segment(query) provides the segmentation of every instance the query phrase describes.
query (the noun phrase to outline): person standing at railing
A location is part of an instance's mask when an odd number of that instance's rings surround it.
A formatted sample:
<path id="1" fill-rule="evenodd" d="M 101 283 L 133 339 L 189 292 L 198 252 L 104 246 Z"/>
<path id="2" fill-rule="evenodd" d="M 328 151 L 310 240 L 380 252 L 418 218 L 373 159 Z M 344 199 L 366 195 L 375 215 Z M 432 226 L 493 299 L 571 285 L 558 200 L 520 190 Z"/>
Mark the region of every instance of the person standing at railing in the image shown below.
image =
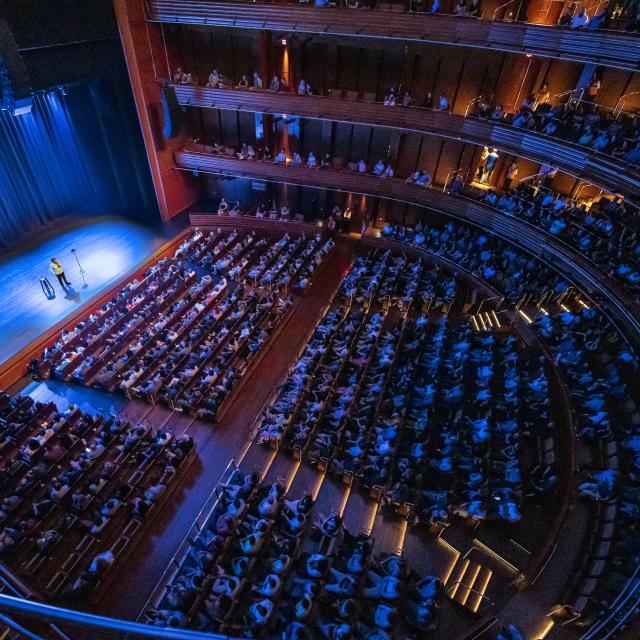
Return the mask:
<path id="1" fill-rule="evenodd" d="M 480 182 L 483 184 L 488 182 L 491 178 L 496 163 L 499 158 L 499 155 L 494 147 L 488 154 L 484 168 L 483 174 L 481 177 Z"/>
<path id="2" fill-rule="evenodd" d="M 514 160 L 508 168 L 506 173 L 504 187 L 504 191 L 509 191 L 516 179 L 518 174 L 518 165 L 517 160 Z"/>
<path id="3" fill-rule="evenodd" d="M 486 146 L 484 146 L 480 157 L 476 173 L 476 179 L 481 181 L 484 174 L 484 169 L 489 153 L 489 148 Z"/>

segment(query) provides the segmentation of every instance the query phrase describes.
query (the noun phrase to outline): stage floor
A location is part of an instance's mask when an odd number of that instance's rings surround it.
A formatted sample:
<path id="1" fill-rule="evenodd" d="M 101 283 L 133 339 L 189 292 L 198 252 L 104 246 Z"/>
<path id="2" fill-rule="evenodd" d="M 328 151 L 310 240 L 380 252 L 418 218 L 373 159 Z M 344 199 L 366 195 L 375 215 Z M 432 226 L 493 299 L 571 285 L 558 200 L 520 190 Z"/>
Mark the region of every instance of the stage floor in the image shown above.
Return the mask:
<path id="1" fill-rule="evenodd" d="M 0 258 L 0 299 L 2 306 L 0 314 L 0 365 L 92 297 L 119 279 L 148 255 L 161 246 L 165 240 L 149 229 L 124 218 L 112 217 L 102 217 L 71 221 L 24 246 Z M 59 258 L 73 290 L 66 296 L 48 269 L 51 257 Z M 54 287 L 56 297 L 50 301 L 45 298 L 40 283 L 41 276 L 46 276 Z M 77 263 L 71 251 L 72 247 L 76 249 L 78 258 L 86 274 L 86 288 L 82 288 L 82 280 Z"/>

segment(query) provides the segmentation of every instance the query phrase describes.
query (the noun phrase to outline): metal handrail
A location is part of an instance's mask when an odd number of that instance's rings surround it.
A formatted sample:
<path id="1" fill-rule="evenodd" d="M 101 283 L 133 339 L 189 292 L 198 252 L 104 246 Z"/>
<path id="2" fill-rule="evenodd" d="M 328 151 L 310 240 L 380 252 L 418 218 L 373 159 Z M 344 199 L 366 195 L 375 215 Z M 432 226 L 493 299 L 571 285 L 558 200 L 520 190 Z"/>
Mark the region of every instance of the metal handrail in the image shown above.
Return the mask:
<path id="1" fill-rule="evenodd" d="M 620 620 L 615 620 L 616 615 L 620 613 L 627 604 L 632 604 L 627 608 L 633 611 L 640 600 L 640 564 L 637 564 L 634 572 L 628 582 L 618 595 L 604 616 L 580 637 L 580 640 L 594 640 L 597 638 L 604 640 L 612 635 L 626 620 L 628 615 L 623 616 Z M 606 628 L 612 621 L 614 624 L 613 628 L 606 632 Z M 598 633 L 603 629 L 606 635 L 603 636 Z M 634 594 L 638 597 L 633 599 Z"/>
<path id="2" fill-rule="evenodd" d="M 469 112 L 472 105 L 478 102 L 482 99 L 486 97 L 484 93 L 482 93 L 469 101 L 466 106 L 464 117 L 468 117 Z M 487 102 L 490 106 L 492 100 L 494 96 L 494 92 L 491 92 L 488 97 Z"/>
<path id="3" fill-rule="evenodd" d="M 64 623 L 87 632 L 83 637 L 94 637 L 95 632 L 116 632 L 125 637 L 160 640 L 242 640 L 236 637 L 220 634 L 187 630 L 170 627 L 157 627 L 136 622 L 102 616 L 22 599 L 0 594 L 0 611 L 6 615 L 11 615 L 49 623 L 57 622 Z"/>
<path id="4" fill-rule="evenodd" d="M 465 185 L 471 168 L 461 168 L 454 171 L 448 173 L 444 183 L 442 191 L 445 192 L 451 178 L 455 177 L 459 174 L 464 174 L 463 183 Z M 431 181 L 433 181 L 433 176 Z"/>
<path id="5" fill-rule="evenodd" d="M 490 606 L 494 604 L 492 600 L 485 594 L 481 593 L 476 589 L 467 585 L 461 580 L 452 584 L 446 591 L 447 596 L 450 596 L 452 590 L 456 587 L 460 585 L 466 589 L 471 593 L 473 593 L 481 598 L 481 600 L 487 600 Z"/>
<path id="6" fill-rule="evenodd" d="M 496 19 L 496 14 L 501 10 L 505 8 L 517 0 L 509 0 L 503 4 L 498 6 L 494 11 L 492 15 L 491 21 L 508 21 L 503 18 Z M 519 0 L 518 8 L 515 14 L 516 18 L 519 13 L 522 4 L 522 0 Z"/>
<path id="7" fill-rule="evenodd" d="M 616 103 L 615 107 L 613 109 L 613 113 L 616 118 L 623 112 L 623 108 L 625 100 L 630 96 L 639 94 L 640 91 L 631 91 L 633 92 L 626 93 L 621 96 Z"/>

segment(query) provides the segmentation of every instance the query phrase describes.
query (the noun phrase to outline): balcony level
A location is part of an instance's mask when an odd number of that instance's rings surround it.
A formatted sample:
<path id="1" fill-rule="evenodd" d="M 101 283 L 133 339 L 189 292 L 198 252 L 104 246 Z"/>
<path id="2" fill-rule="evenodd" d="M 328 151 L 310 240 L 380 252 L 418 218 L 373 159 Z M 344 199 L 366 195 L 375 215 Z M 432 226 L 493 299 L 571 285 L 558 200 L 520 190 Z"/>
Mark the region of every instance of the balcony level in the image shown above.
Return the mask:
<path id="1" fill-rule="evenodd" d="M 316 8 L 285 4 L 229 3 L 206 0 L 148 0 L 147 5 L 147 16 L 150 21 L 245 29 L 262 29 L 300 33 L 445 44 L 528 54 L 551 58 L 559 58 L 633 71 L 640 69 L 640 37 L 636 34 L 607 30 L 581 30 L 533 24 L 386 10 L 363 11 L 340 8 Z"/>
<path id="2" fill-rule="evenodd" d="M 351 171 L 309 169 L 271 162 L 239 160 L 232 157 L 215 155 L 206 147 L 200 145 L 184 149 L 174 154 L 177 169 L 198 173 L 203 172 L 223 176 L 270 181 L 379 197 L 424 207 L 456 218 L 489 231 L 539 258 L 569 279 L 596 304 L 601 307 L 626 335 L 640 335 L 640 311 L 636 302 L 592 262 L 555 237 L 522 220 L 516 219 L 475 200 L 464 197 L 454 197 L 439 189 L 421 187 L 396 178 L 381 178 L 368 174 L 358 174 Z"/>
<path id="3" fill-rule="evenodd" d="M 489 120 L 416 107 L 387 107 L 374 101 L 354 101 L 334 97 L 312 96 L 233 89 L 213 89 L 188 85 L 174 85 L 179 103 L 184 105 L 263 113 L 284 113 L 299 117 L 378 126 L 410 132 L 433 135 L 479 145 L 493 146 L 506 153 L 526 158 L 537 163 L 552 163 L 564 172 L 592 183 L 607 191 L 615 191 L 636 200 L 640 199 L 640 169 L 630 165 L 626 166 L 621 160 L 574 143 Z"/>

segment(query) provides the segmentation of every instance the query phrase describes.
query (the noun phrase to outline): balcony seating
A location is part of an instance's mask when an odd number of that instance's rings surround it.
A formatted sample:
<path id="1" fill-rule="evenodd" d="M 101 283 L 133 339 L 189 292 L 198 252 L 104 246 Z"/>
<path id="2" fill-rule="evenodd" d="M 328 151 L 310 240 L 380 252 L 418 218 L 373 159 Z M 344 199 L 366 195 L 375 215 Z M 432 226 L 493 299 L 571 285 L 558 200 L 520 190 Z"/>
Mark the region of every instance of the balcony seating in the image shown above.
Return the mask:
<path id="1" fill-rule="evenodd" d="M 347 9 L 307 8 L 289 4 L 270 4 L 207 2 L 188 0 L 152 0 L 148 3 L 149 17 L 152 21 L 250 29 L 266 29 L 297 33 L 314 33 L 357 37 L 362 35 L 393 40 L 437 43 L 488 48 L 585 62 L 634 71 L 638 69 L 640 57 L 640 43 L 637 37 L 625 33 L 567 29 L 519 23 L 505 23 L 422 13 L 391 12 L 382 10 L 356 13 Z"/>
<path id="2" fill-rule="evenodd" d="M 302 117 L 344 121 L 389 127 L 458 139 L 475 144 L 493 146 L 507 153 L 524 157 L 540 163 L 550 162 L 569 174 L 582 178 L 609 190 L 613 190 L 640 199 L 640 170 L 604 153 L 600 153 L 574 143 L 490 120 L 451 114 L 447 112 L 416 107 L 386 107 L 381 103 L 363 100 L 355 110 L 339 98 L 316 96 L 299 96 L 294 94 L 232 89 L 214 89 L 189 85 L 174 85 L 179 102 L 186 105 L 246 111 L 284 113 Z M 347 92 L 347 100 L 357 100 L 357 92 Z"/>

